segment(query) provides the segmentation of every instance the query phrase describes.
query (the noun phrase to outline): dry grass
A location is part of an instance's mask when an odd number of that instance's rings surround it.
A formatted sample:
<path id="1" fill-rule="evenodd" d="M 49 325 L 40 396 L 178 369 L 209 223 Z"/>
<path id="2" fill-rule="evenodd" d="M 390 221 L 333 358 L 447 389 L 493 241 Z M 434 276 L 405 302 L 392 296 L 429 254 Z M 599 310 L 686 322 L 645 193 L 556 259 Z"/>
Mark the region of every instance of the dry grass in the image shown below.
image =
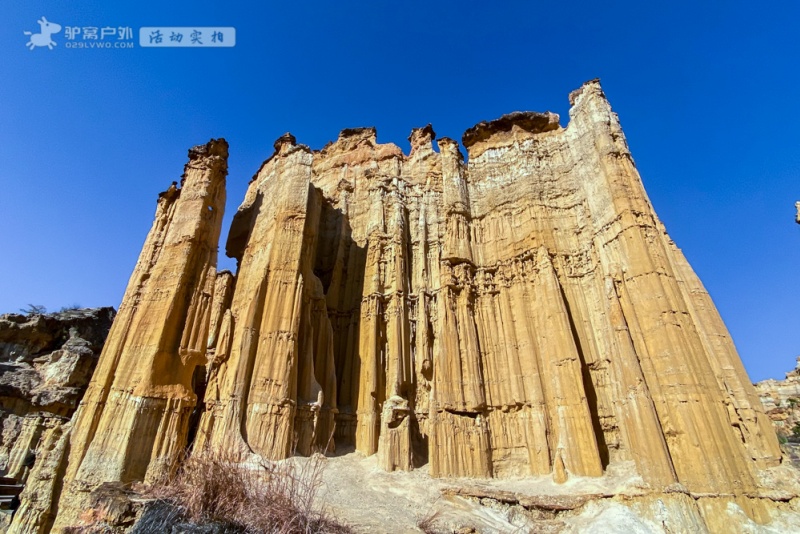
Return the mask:
<path id="1" fill-rule="evenodd" d="M 319 506 L 317 499 L 322 480 L 323 458 L 316 457 L 300 462 L 263 463 L 253 468 L 243 467 L 224 455 L 204 453 L 186 458 L 174 475 L 148 489 L 149 496 L 158 500 L 150 520 L 155 531 L 142 524 L 140 532 L 159 531 L 171 524 L 186 522 L 198 525 L 214 525 L 216 532 L 265 533 L 273 534 L 350 533 L 350 529 L 340 524 Z M 146 513 L 139 522 L 146 520 Z"/>
<path id="2" fill-rule="evenodd" d="M 438 525 L 436 524 L 441 513 L 440 509 L 435 511 L 431 510 L 426 514 L 418 519 L 416 525 L 424 534 L 438 534 L 441 532 Z"/>

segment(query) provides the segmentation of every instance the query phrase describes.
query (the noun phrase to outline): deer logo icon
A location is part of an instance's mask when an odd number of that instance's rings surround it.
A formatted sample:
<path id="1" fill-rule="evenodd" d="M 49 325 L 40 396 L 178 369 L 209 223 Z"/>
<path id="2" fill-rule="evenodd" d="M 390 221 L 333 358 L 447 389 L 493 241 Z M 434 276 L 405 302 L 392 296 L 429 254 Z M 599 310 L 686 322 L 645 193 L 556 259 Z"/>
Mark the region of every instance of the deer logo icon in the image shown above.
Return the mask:
<path id="1" fill-rule="evenodd" d="M 30 36 L 30 40 L 26 45 L 31 51 L 36 47 L 42 47 L 46 46 L 51 50 L 58 44 L 51 39 L 51 35 L 57 33 L 62 29 L 61 25 L 47 21 L 44 16 L 39 20 L 37 21 L 40 26 L 40 33 L 34 33 L 27 31 L 23 33 Z"/>

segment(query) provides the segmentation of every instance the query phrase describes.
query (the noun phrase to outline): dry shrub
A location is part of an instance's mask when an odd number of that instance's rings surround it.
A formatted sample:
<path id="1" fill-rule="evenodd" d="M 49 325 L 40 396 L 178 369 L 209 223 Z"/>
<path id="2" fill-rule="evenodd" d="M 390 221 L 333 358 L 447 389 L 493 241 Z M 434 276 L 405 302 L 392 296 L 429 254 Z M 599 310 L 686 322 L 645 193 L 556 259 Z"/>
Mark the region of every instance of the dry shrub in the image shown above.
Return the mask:
<path id="1" fill-rule="evenodd" d="M 301 462 L 262 463 L 254 467 L 244 466 L 221 454 L 205 453 L 185 458 L 173 476 L 149 488 L 148 495 L 158 500 L 153 519 L 161 522 L 161 529 L 171 524 L 187 522 L 197 525 L 214 525 L 214 532 L 267 533 L 271 534 L 350 533 L 350 529 L 340 524 L 316 503 L 321 484 L 324 458 L 313 457 Z"/>
<path id="2" fill-rule="evenodd" d="M 438 523 L 440 519 L 441 510 L 434 510 L 432 507 L 427 513 L 421 517 L 418 517 L 416 525 L 424 534 L 441 534 L 444 532 L 451 532 L 448 530 L 442 530 L 441 526 Z"/>

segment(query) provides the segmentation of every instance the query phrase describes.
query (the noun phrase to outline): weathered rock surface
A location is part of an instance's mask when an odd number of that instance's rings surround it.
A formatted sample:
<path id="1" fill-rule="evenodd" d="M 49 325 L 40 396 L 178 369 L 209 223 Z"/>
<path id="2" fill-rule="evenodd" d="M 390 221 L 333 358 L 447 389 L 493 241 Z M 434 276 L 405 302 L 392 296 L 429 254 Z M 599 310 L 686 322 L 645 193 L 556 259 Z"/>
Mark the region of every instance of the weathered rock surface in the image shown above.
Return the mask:
<path id="1" fill-rule="evenodd" d="M 604 478 L 615 465 L 630 465 L 641 482 L 648 515 L 666 505 L 677 529 L 724 531 L 733 505 L 749 522 L 768 523 L 777 507 L 763 474 L 783 468 L 777 438 L 710 297 L 657 218 L 645 192 L 617 118 L 595 79 L 571 94 L 570 124 L 563 128 L 553 113 L 516 112 L 475 126 L 464 134 L 467 161 L 453 139 L 437 139 L 431 126 L 412 130 L 408 156 L 396 145 L 378 143 L 375 128 L 344 129 L 337 140 L 317 152 L 297 143 L 291 133 L 282 136 L 251 182 L 230 230 L 225 251 L 239 262 L 236 274 L 214 272 L 223 204 L 227 146 L 220 140 L 192 150 L 182 188 L 162 192 L 156 217 L 88 392 L 62 442 L 68 443 L 56 530 L 74 523 L 89 491 L 104 482 L 155 481 L 184 447 L 273 460 L 352 447 L 389 471 L 425 467 L 433 477 L 532 477 L 563 485 L 577 478 Z M 787 502 L 796 496 L 789 488 L 780 495 Z"/>
<path id="2" fill-rule="evenodd" d="M 115 315 L 113 308 L 97 308 L 93 309 L 76 309 L 50 314 L 36 314 L 30 315 L 10 314 L 0 315 L 0 363 L 2 370 L 0 377 L 0 408 L 3 412 L 23 416 L 33 411 L 44 411 L 68 417 L 74 412 L 90 379 L 102 347 Z"/>
<path id="3" fill-rule="evenodd" d="M 51 450 L 66 427 L 88 385 L 115 315 L 115 309 L 109 307 L 92 309 L 72 309 L 50 314 L 0 314 L 0 420 L 2 427 L 0 438 L 0 473 L 26 486 L 20 498 L 25 505 L 15 513 L 47 518 L 37 513 L 27 514 L 41 502 L 41 478 L 52 479 L 58 466 L 49 461 Z"/>
<path id="4" fill-rule="evenodd" d="M 800 499 L 778 499 L 766 501 L 760 508 L 769 515 L 760 515 L 758 523 L 748 517 L 749 500 L 691 495 L 678 488 L 668 492 L 652 491 L 637 474 L 633 461 L 611 464 L 602 477 L 571 477 L 566 483 L 558 484 L 549 476 L 483 479 L 456 479 L 430 478 L 426 467 L 408 472 L 386 472 L 379 468 L 377 456 L 365 457 L 356 452 L 328 459 L 324 472 L 323 500 L 333 513 L 357 532 L 379 532 L 408 533 L 419 532 L 418 524 L 428 522 L 428 532 L 474 532 L 490 534 L 516 532 L 575 534 L 594 533 L 658 534 L 703 532 L 780 534 L 800 531 Z M 293 458 L 287 461 L 302 463 L 306 458 Z"/>
<path id="5" fill-rule="evenodd" d="M 795 369 L 787 373 L 784 380 L 769 379 L 756 383 L 755 387 L 766 413 L 771 420 L 782 443 L 781 447 L 796 466 L 800 468 L 800 357 L 798 357 Z"/>
<path id="6" fill-rule="evenodd" d="M 25 481 L 44 436 L 55 427 L 59 427 L 72 416 L 89 383 L 115 314 L 114 308 L 68 310 L 51 314 L 33 314 L 29 315 L 11 314 L 0 315 L 0 420 L 2 427 L 0 438 L 0 472 L 21 482 Z"/>

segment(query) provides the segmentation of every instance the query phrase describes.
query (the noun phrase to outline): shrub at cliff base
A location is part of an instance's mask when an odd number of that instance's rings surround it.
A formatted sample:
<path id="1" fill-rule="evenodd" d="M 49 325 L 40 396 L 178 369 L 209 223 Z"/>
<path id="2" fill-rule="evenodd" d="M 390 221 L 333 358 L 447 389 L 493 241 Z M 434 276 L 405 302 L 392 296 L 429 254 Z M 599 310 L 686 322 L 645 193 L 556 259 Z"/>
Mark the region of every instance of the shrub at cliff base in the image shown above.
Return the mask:
<path id="1" fill-rule="evenodd" d="M 341 534 L 352 532 L 349 528 L 340 524 L 317 504 L 317 497 L 322 481 L 323 458 L 314 457 L 297 464 L 292 462 L 262 463 L 254 467 L 241 465 L 222 455 L 206 453 L 187 458 L 173 476 L 148 488 L 147 493 L 157 500 L 149 505 L 130 534 L 162 533 L 171 531 L 180 523 L 182 532 L 186 532 L 187 523 L 196 526 L 188 531 L 216 533 L 259 533 L 282 534 L 319 533 Z"/>

